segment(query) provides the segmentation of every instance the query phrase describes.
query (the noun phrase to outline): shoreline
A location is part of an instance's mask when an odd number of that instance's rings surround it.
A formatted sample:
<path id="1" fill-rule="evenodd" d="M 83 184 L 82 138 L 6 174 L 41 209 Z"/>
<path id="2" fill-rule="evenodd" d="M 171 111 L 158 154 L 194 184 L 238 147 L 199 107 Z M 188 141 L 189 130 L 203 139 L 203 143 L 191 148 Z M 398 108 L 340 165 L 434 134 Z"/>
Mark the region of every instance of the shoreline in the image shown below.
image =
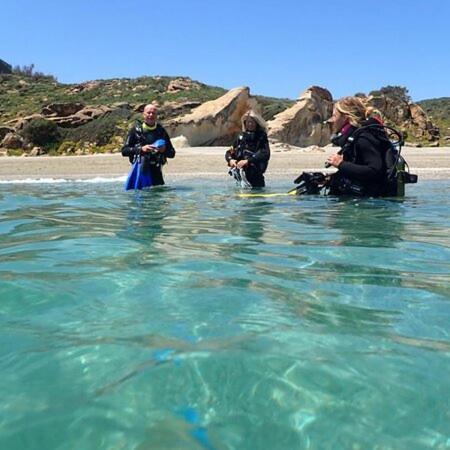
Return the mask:
<path id="1" fill-rule="evenodd" d="M 119 152 L 115 154 L 100 154 L 77 156 L 2 157 L 0 159 L 0 181 L 6 182 L 11 181 L 49 179 L 82 180 L 97 178 L 112 178 L 125 177 L 130 169 L 128 158 L 123 158 Z M 170 184 L 170 179 L 185 178 L 212 179 L 228 179 L 227 169 L 224 157 L 224 153 L 228 147 L 190 147 L 178 149 L 175 159 L 169 160 L 164 169 L 165 178 Z M 295 177 L 303 171 L 334 171 L 324 169 L 324 165 L 327 155 L 336 152 L 336 147 L 291 148 L 287 150 L 274 146 L 266 175 L 267 181 Z M 409 165 L 411 173 L 418 173 L 419 180 L 430 179 L 450 179 L 450 147 L 431 148 L 427 147 L 419 148 L 403 147 L 402 153 Z"/>

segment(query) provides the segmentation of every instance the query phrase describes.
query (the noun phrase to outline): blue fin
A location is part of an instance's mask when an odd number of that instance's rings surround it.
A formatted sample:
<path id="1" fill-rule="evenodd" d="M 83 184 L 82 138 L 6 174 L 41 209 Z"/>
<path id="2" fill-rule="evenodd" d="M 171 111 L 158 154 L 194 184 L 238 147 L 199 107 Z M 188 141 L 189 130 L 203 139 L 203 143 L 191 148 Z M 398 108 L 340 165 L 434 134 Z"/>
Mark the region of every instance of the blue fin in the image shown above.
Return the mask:
<path id="1" fill-rule="evenodd" d="M 136 181 L 138 173 L 138 166 L 139 162 L 137 160 L 133 165 L 130 172 L 127 177 L 125 184 L 125 190 L 128 190 L 135 189 Z"/>
<path id="2" fill-rule="evenodd" d="M 136 190 L 140 190 L 146 187 L 152 186 L 152 178 L 150 173 L 145 173 L 142 171 L 143 165 L 139 159 L 134 163 L 125 183 L 125 190 L 129 190 L 133 189 Z"/>

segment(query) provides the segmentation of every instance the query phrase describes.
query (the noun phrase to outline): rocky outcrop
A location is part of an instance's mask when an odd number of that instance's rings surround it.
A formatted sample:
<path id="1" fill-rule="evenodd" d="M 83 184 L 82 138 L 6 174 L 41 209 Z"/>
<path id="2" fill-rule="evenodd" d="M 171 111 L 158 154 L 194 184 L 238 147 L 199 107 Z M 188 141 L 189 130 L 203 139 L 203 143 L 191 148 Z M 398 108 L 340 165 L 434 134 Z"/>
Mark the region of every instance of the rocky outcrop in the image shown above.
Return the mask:
<path id="1" fill-rule="evenodd" d="M 323 122 L 332 115 L 333 101 L 331 93 L 326 89 L 316 86 L 312 86 L 304 92 L 293 106 L 282 112 L 276 115 L 272 121 L 268 122 L 269 137 L 272 141 L 281 142 L 300 147 L 307 147 L 313 145 L 318 145 L 323 146 L 329 143 L 330 135 L 330 127 Z"/>
<path id="2" fill-rule="evenodd" d="M 10 133 L 14 132 L 14 129 L 10 127 L 4 126 L 0 126 L 0 143 L 8 133 Z"/>
<path id="3" fill-rule="evenodd" d="M 83 109 L 86 106 L 82 103 L 74 102 L 67 103 L 54 103 L 44 106 L 41 111 L 43 115 L 49 117 L 49 116 L 56 117 L 66 117 L 74 114 Z"/>
<path id="4" fill-rule="evenodd" d="M 241 129 L 241 118 L 248 109 L 257 107 L 256 101 L 250 98 L 249 92 L 249 88 L 245 87 L 237 88 L 231 90 L 221 97 L 215 100 L 206 102 L 194 109 L 191 113 L 168 122 L 166 125 L 170 135 L 174 137 L 182 135 L 185 136 L 191 146 L 224 145 L 230 145 L 233 141 L 236 135 Z"/>
<path id="5" fill-rule="evenodd" d="M 24 146 L 24 142 L 23 138 L 19 135 L 15 133 L 8 133 L 3 139 L 1 142 L 0 147 L 3 147 L 7 149 L 22 149 Z"/>
<path id="6" fill-rule="evenodd" d="M 101 117 L 107 113 L 112 111 L 114 109 L 107 106 L 101 105 L 96 106 L 87 106 L 75 113 L 66 117 L 47 117 L 47 119 L 54 122 L 59 126 L 66 128 L 74 128 L 85 124 L 93 120 Z"/>
<path id="7" fill-rule="evenodd" d="M 195 89 L 199 89 L 200 85 L 189 78 L 177 78 L 177 79 L 170 81 L 166 91 L 169 93 L 174 93 L 182 91 L 190 90 Z"/>
<path id="8" fill-rule="evenodd" d="M 387 123 L 395 126 L 409 133 L 412 137 L 420 139 L 425 139 L 431 142 L 439 140 L 440 135 L 439 128 L 434 125 L 428 117 L 424 110 L 418 105 L 405 100 L 394 99 L 384 95 L 378 96 L 370 96 L 366 98 L 369 104 L 381 112 Z"/>
<path id="9" fill-rule="evenodd" d="M 433 142 L 439 140 L 440 136 L 440 132 L 439 128 L 434 125 L 428 117 L 424 110 L 417 104 L 411 103 L 409 107 L 410 114 L 413 127 L 417 130 L 415 134 L 416 137 L 424 137 Z"/>
<path id="10" fill-rule="evenodd" d="M 165 102 L 159 109 L 159 116 L 162 120 L 173 119 L 173 118 L 191 113 L 193 109 L 199 107 L 202 103 L 198 101 L 184 101 L 182 102 Z"/>
<path id="11" fill-rule="evenodd" d="M 11 74 L 12 72 L 12 66 L 6 62 L 1 59 L 0 60 L 0 74 Z"/>
<path id="12" fill-rule="evenodd" d="M 14 128 L 15 131 L 19 131 L 21 130 L 30 122 L 37 119 L 42 119 L 45 117 L 41 114 L 33 114 L 31 115 L 12 120 L 7 122 L 7 124 Z"/>
<path id="13" fill-rule="evenodd" d="M 96 80 L 94 81 L 89 81 L 85 83 L 78 84 L 74 86 L 72 86 L 67 90 L 67 94 L 70 95 L 75 95 L 79 93 L 84 91 L 88 91 L 99 88 L 101 84 L 100 85 L 100 81 Z"/>

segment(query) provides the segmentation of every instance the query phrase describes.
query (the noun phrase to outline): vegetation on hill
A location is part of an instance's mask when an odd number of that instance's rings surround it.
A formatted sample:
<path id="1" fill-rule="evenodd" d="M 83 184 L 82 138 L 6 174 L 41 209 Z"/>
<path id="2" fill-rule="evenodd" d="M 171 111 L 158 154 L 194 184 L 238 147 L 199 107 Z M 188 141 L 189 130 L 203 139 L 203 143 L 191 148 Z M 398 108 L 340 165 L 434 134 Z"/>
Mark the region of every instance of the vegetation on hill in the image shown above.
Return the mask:
<path id="1" fill-rule="evenodd" d="M 167 101 L 183 101 L 196 100 L 202 102 L 217 98 L 225 93 L 225 89 L 210 86 L 198 83 L 199 89 L 176 92 L 167 92 L 168 84 L 176 77 L 141 77 L 133 79 L 121 79 L 99 80 L 82 84 L 65 84 L 59 83 L 51 76 L 38 77 L 14 74 L 8 75 L 3 73 L 0 77 L 0 122 L 4 123 L 17 117 L 30 115 L 34 113 L 40 113 L 43 106 L 52 103 L 80 102 L 89 105 L 110 105 L 117 102 L 131 102 L 135 104 L 144 103 L 155 101 L 162 104 Z"/>
<path id="2" fill-rule="evenodd" d="M 440 98 L 423 100 L 418 103 L 424 110 L 429 116 L 432 121 L 440 128 L 441 132 L 441 136 L 444 138 L 450 136 L 450 97 L 442 97 Z M 447 145 L 449 145 L 449 140 L 447 140 Z"/>
<path id="3" fill-rule="evenodd" d="M 33 137 L 50 125 L 41 119 L 32 122 L 29 126 L 32 132 L 20 133 L 31 143 L 42 146 L 49 152 L 56 153 L 67 152 L 67 141 L 71 143 L 70 147 L 79 150 L 89 145 L 89 151 L 106 151 L 118 146 L 119 136 L 123 136 L 130 123 L 136 118 L 141 116 L 138 106 L 151 102 L 156 102 L 161 105 L 186 103 L 189 112 L 189 101 L 194 105 L 216 99 L 226 93 L 225 89 L 182 78 L 193 85 L 192 89 L 186 89 L 175 91 L 168 89 L 171 82 L 180 78 L 163 76 L 98 80 L 77 84 L 60 84 L 55 77 L 34 71 L 34 65 L 13 68 L 13 74 L 0 74 L 0 125 L 4 125 L 19 118 L 41 113 L 44 106 L 51 104 L 76 103 L 93 106 L 112 106 L 126 102 L 130 108 L 118 109 L 88 123 L 74 128 L 58 127 L 49 134 L 48 142 L 43 142 L 42 137 Z M 266 120 L 270 120 L 275 115 L 293 104 L 291 100 L 257 96 L 258 102 L 262 105 L 263 115 Z M 163 108 L 160 113 L 164 121 L 171 118 L 171 111 Z M 60 151 L 57 144 L 61 145 Z"/>
<path id="4" fill-rule="evenodd" d="M 162 105 L 160 112 L 163 121 L 188 112 L 197 105 L 207 101 L 216 99 L 226 93 L 225 89 L 193 81 L 185 77 L 174 77 L 162 76 L 98 80 L 75 84 L 67 84 L 59 83 L 54 76 L 35 71 L 33 63 L 28 66 L 14 67 L 11 73 L 0 74 L 0 127 L 14 124 L 18 119 L 35 114 L 41 114 L 45 105 L 76 104 L 94 107 L 106 106 L 109 111 L 90 121 L 81 125 L 56 125 L 52 120 L 52 115 L 39 116 L 30 122 L 19 132 L 26 142 L 43 148 L 48 153 L 85 153 L 110 151 L 119 149 L 130 123 L 136 118 L 140 117 L 143 105 L 153 101 Z M 418 102 L 442 129 L 443 136 L 450 135 L 450 98 L 443 98 Z M 262 108 L 263 117 L 269 121 L 277 114 L 294 104 L 293 100 L 259 96 L 254 96 Z M 397 86 L 387 86 L 369 93 L 376 96 L 386 96 L 400 103 L 410 103 L 410 97 L 406 88 Z M 187 88 L 171 88 L 175 82 L 187 83 Z"/>

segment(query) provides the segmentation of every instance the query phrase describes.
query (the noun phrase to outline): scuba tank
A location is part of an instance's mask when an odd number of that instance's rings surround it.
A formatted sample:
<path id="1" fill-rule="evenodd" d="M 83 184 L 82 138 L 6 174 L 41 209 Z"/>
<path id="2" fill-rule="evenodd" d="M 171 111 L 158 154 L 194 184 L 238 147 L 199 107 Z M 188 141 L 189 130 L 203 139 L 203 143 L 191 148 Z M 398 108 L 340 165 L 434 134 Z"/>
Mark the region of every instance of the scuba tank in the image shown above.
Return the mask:
<path id="1" fill-rule="evenodd" d="M 402 198 L 405 194 L 405 174 L 406 164 L 404 159 L 400 156 L 395 167 L 396 175 L 395 174 L 396 182 L 396 189 L 395 196 L 402 196 Z"/>
<path id="2" fill-rule="evenodd" d="M 389 126 L 382 124 L 370 124 L 357 129 L 353 136 L 352 148 L 363 130 L 371 129 L 383 131 L 385 135 L 385 140 L 387 144 L 384 157 L 385 169 L 385 187 L 380 194 L 382 196 L 388 196 L 403 197 L 405 194 L 405 184 L 410 183 L 417 183 L 418 177 L 416 175 L 409 173 L 409 167 L 406 161 L 401 155 L 401 149 L 404 143 L 403 133 Z"/>
<path id="3" fill-rule="evenodd" d="M 394 141 L 390 141 L 390 145 L 386 152 L 385 158 L 386 170 L 387 184 L 385 196 L 394 196 L 403 197 L 405 194 L 405 184 L 412 183 L 417 183 L 418 178 L 417 175 L 409 173 L 409 167 L 405 159 L 401 155 L 401 147 L 403 144 L 403 137 L 401 133 L 391 128 L 384 126 L 385 128 L 399 136 L 399 139 Z"/>

